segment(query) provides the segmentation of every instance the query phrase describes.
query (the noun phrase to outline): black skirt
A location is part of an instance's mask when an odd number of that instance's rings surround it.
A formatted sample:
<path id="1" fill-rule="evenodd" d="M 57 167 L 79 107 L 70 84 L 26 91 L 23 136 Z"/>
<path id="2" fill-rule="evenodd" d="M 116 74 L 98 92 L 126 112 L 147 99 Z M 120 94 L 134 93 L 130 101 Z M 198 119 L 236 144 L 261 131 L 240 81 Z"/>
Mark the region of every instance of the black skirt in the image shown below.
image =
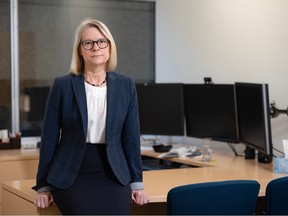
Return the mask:
<path id="1" fill-rule="evenodd" d="M 72 186 L 67 189 L 63 190 L 55 188 L 52 189 L 53 198 L 59 209 L 63 215 L 117 215 L 121 214 L 130 215 L 131 192 L 130 185 L 123 186 L 118 181 L 112 171 L 107 159 L 106 150 L 106 144 L 87 144 L 85 155 L 80 170 L 79 174 Z"/>

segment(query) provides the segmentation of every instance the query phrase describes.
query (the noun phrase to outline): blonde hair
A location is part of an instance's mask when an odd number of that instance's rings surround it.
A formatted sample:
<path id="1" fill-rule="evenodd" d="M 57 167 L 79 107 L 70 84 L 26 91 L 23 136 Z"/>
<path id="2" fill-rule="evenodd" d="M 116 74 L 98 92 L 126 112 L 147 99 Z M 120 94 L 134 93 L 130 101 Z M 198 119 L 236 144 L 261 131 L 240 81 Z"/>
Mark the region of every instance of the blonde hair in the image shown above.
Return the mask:
<path id="1" fill-rule="evenodd" d="M 82 35 L 85 30 L 91 27 L 97 28 L 110 42 L 110 57 L 108 61 L 107 60 L 106 68 L 107 72 L 109 71 L 113 71 L 116 69 L 117 63 L 117 51 L 115 42 L 111 33 L 107 26 L 105 24 L 98 20 L 89 18 L 85 18 L 80 24 L 77 28 L 75 32 L 75 36 L 72 54 L 72 58 L 70 67 L 70 71 L 72 74 L 79 75 L 83 72 L 84 68 L 84 65 L 82 57 L 79 51 Z"/>

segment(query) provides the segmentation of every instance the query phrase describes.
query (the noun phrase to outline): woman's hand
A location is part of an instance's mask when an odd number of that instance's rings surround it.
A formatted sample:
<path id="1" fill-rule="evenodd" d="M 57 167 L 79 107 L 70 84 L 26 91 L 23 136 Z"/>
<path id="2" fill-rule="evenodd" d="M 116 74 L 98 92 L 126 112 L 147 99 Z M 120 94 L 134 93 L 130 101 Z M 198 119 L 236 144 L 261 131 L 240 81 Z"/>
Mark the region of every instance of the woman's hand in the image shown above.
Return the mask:
<path id="1" fill-rule="evenodd" d="M 132 193 L 132 203 L 134 204 L 143 205 L 148 203 L 149 201 L 149 195 L 145 192 L 142 190 L 133 190 Z"/>
<path id="2" fill-rule="evenodd" d="M 34 203 L 36 207 L 37 206 L 39 208 L 46 208 L 50 206 L 53 202 L 54 201 L 53 198 L 52 194 L 49 192 L 38 192 L 36 196 L 35 195 L 35 199 Z"/>

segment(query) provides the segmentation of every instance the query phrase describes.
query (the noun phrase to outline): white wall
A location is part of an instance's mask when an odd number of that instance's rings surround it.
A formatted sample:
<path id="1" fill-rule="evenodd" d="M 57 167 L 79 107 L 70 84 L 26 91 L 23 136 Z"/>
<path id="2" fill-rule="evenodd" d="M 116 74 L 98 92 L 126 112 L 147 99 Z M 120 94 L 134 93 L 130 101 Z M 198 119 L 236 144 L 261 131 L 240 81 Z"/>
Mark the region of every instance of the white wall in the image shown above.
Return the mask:
<path id="1" fill-rule="evenodd" d="M 248 82 L 268 83 L 270 91 L 270 101 L 275 101 L 278 108 L 286 110 L 288 103 L 288 0 L 156 0 L 156 82 L 165 82 L 203 83 L 203 77 L 212 77 L 214 83 L 233 83 L 237 81 Z M 288 138 L 288 117 L 281 114 L 278 118 L 272 119 L 272 134 L 274 147 L 282 151 L 282 139 Z"/>

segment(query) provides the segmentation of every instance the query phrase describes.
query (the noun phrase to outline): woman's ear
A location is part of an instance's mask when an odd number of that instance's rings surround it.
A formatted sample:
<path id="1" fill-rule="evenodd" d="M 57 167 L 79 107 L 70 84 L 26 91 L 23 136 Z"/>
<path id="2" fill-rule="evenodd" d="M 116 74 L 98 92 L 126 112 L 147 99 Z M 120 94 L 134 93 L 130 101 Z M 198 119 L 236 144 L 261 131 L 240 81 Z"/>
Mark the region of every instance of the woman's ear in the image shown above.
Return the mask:
<path id="1" fill-rule="evenodd" d="M 80 45 L 78 48 L 78 54 L 81 56 L 83 56 Z"/>

